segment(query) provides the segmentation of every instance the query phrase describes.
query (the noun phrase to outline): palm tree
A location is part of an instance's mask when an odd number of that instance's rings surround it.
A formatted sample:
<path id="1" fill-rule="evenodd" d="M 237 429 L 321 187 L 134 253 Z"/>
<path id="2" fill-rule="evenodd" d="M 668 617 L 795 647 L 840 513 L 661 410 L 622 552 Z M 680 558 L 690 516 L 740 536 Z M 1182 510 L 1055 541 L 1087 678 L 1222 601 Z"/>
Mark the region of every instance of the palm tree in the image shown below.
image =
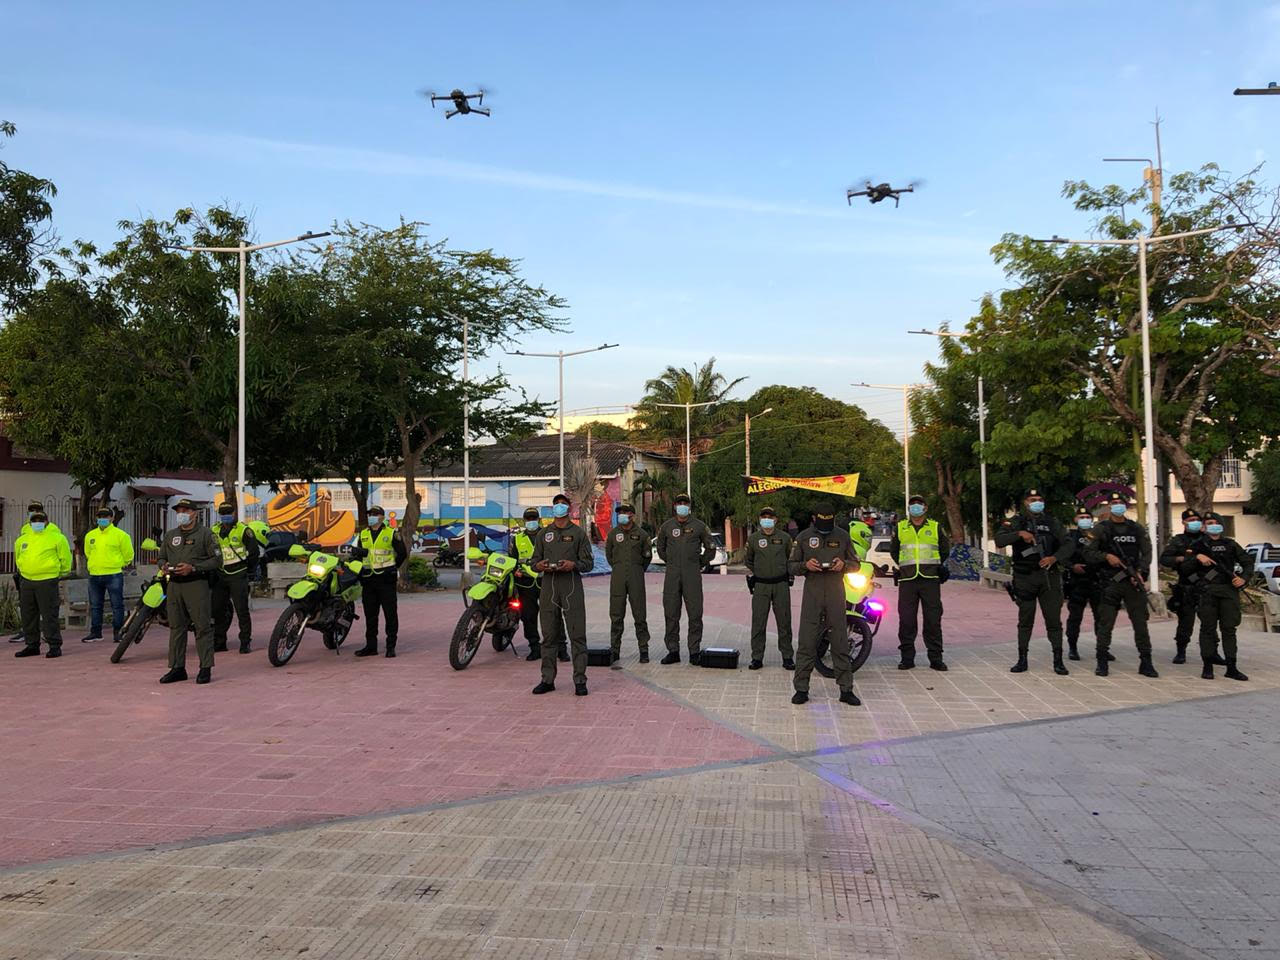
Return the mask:
<path id="1" fill-rule="evenodd" d="M 645 383 L 645 395 L 635 407 L 632 423 L 637 439 L 650 445 L 657 453 L 678 454 L 682 464 L 709 448 L 714 432 L 736 419 L 736 405 L 726 401 L 727 395 L 747 378 L 742 377 L 729 381 L 715 369 L 715 358 L 711 357 L 705 364 L 697 365 L 691 370 L 669 366 L 658 376 Z M 710 403 L 715 405 L 690 408 L 689 415 L 691 449 L 685 450 L 685 410 L 659 404 L 692 404 Z"/>

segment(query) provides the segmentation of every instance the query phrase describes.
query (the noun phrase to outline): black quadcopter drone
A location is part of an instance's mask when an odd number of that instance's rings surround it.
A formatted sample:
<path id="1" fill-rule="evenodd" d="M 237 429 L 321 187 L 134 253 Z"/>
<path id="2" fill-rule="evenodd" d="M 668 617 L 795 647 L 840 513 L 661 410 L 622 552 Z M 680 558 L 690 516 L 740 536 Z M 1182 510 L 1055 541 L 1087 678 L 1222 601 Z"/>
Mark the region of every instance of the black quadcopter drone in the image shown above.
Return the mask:
<path id="1" fill-rule="evenodd" d="M 871 204 L 875 204 L 892 197 L 896 208 L 899 204 L 901 194 L 914 192 L 917 187 L 922 185 L 922 181 L 917 180 L 904 187 L 894 188 L 887 182 L 874 185 L 867 179 L 864 189 L 856 190 L 851 188 L 846 191 L 847 202 L 851 205 L 854 197 L 866 196 Z"/>
<path id="2" fill-rule="evenodd" d="M 444 101 L 453 103 L 453 109 L 447 110 L 445 116 L 447 120 L 458 114 L 478 114 L 486 117 L 490 117 L 490 110 L 482 107 L 485 90 L 481 89 L 476 94 L 465 94 L 461 89 L 455 89 L 446 95 L 437 95 L 429 91 L 420 91 L 423 96 L 429 98 L 434 109 L 437 101 Z M 471 107 L 470 100 L 477 100 L 479 106 Z"/>

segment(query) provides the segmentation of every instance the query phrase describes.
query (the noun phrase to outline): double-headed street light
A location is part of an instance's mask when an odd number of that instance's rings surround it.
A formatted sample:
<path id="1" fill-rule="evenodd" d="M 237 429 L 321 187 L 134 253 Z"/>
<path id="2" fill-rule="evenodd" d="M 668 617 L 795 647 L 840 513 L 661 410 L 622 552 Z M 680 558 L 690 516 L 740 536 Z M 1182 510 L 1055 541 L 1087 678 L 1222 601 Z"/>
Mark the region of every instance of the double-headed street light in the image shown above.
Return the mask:
<path id="1" fill-rule="evenodd" d="M 1060 244 L 1078 246 L 1136 246 L 1138 254 L 1140 300 L 1145 447 L 1143 461 L 1146 502 L 1150 505 L 1147 518 L 1150 538 L 1154 547 L 1148 573 L 1149 588 L 1158 583 L 1158 562 L 1160 526 L 1160 517 L 1155 509 L 1157 484 L 1156 474 L 1149 323 L 1147 268 L 1147 247 L 1160 243 L 1213 233 L 1226 229 L 1239 229 L 1248 224 L 1226 224 L 1197 230 L 1153 236 L 1141 236 L 1131 239 L 1072 240 L 1056 236 L 1032 242 Z"/>
<path id="2" fill-rule="evenodd" d="M 686 461 L 686 496 L 691 497 L 691 409 L 697 407 L 707 407 L 713 405 L 716 401 L 695 403 L 655 403 L 654 406 L 670 408 L 681 408 L 685 409 L 686 431 L 685 457 Z"/>
<path id="3" fill-rule="evenodd" d="M 904 477 L 904 516 L 909 513 L 910 489 L 909 484 L 909 441 L 910 423 L 908 399 L 910 391 L 922 386 L 919 384 L 882 385 L 858 382 L 850 385 L 857 387 L 885 390 L 901 390 L 903 394 L 903 410 L 904 418 L 903 441 Z"/>
<path id="4" fill-rule="evenodd" d="M 564 419 L 565 415 L 564 398 L 564 358 L 587 354 L 617 347 L 619 345 L 605 343 L 597 347 L 567 352 L 562 350 L 552 353 L 543 353 L 515 350 L 506 352 L 510 355 L 531 357 L 554 358 L 558 360 L 559 368 L 559 478 L 560 492 L 564 492 L 565 465 L 564 442 Z"/>
<path id="5" fill-rule="evenodd" d="M 246 332 L 246 270 L 248 253 L 299 242 L 303 242 L 329 236 L 330 232 L 308 232 L 293 238 L 269 243 L 247 244 L 242 240 L 236 247 L 221 247 L 185 245 L 177 248 L 190 252 L 215 253 L 237 253 L 239 257 L 239 281 L 238 296 L 239 318 L 238 347 L 238 432 L 237 509 L 243 511 L 244 503 L 246 448 L 246 384 L 245 380 L 246 358 L 245 342 Z"/>

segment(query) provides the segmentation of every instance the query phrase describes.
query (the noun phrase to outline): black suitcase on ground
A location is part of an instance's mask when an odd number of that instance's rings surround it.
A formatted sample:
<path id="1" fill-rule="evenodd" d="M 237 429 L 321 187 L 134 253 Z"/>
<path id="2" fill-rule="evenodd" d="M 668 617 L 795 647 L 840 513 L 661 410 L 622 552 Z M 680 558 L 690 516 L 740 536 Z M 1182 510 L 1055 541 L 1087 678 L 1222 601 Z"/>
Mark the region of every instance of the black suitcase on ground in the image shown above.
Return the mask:
<path id="1" fill-rule="evenodd" d="M 710 647 L 702 649 L 700 657 L 700 665 L 704 667 L 731 669 L 737 669 L 739 661 L 739 650 L 735 648 Z"/>
<path id="2" fill-rule="evenodd" d="M 607 646 L 588 646 L 587 651 L 587 662 L 588 666 L 611 666 L 612 662 L 611 648 Z"/>

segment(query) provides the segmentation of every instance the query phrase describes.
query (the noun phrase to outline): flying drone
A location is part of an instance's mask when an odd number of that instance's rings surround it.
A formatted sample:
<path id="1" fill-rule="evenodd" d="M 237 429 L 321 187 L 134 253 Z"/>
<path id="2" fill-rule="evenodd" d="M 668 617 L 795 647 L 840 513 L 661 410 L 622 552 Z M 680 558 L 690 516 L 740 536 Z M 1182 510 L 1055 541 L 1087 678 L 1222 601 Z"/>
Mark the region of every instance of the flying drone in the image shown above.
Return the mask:
<path id="1" fill-rule="evenodd" d="M 434 109 L 437 101 L 451 102 L 454 109 L 447 110 L 445 114 L 446 120 L 458 114 L 478 114 L 486 117 L 490 117 L 490 109 L 482 107 L 485 90 L 481 88 L 478 93 L 468 94 L 459 89 L 455 89 L 446 95 L 437 95 L 429 91 L 419 91 L 423 96 L 429 98 Z M 476 100 L 478 105 L 474 107 L 470 104 L 470 100 Z"/>
<path id="2" fill-rule="evenodd" d="M 853 197 L 866 196 L 871 204 L 875 204 L 892 197 L 896 208 L 899 204 L 901 194 L 914 192 L 917 187 L 922 185 L 923 181 L 916 180 L 904 187 L 894 188 L 888 182 L 873 185 L 868 178 L 863 189 L 859 190 L 850 189 L 846 191 L 847 201 L 851 206 Z"/>

